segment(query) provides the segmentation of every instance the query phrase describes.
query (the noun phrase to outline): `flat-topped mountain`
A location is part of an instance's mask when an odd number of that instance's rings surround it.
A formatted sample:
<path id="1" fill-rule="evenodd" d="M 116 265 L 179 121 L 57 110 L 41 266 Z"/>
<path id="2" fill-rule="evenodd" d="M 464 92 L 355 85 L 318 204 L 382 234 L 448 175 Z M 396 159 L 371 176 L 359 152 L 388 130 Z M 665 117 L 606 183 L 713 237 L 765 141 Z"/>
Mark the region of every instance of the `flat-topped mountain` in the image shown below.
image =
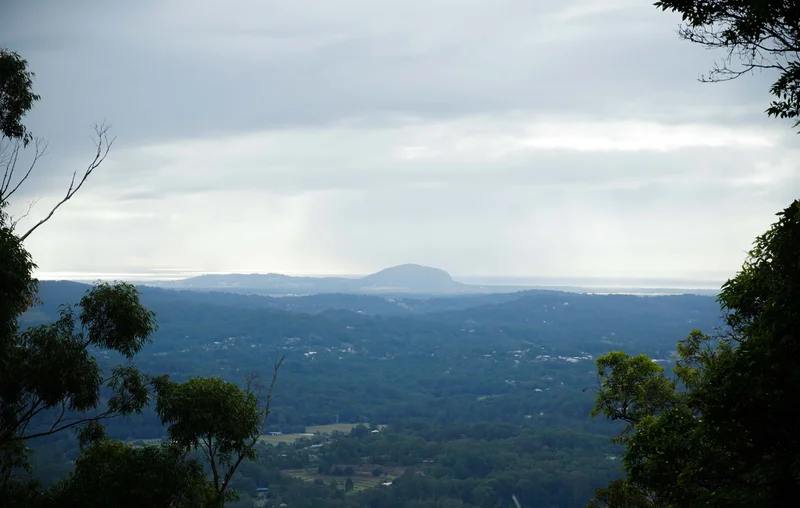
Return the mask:
<path id="1" fill-rule="evenodd" d="M 406 294 L 446 294 L 507 292 L 522 289 L 521 287 L 503 286 L 471 286 L 454 281 L 448 272 L 440 269 L 413 264 L 405 264 L 382 270 L 376 273 L 359 278 L 335 277 L 300 277 L 277 274 L 208 274 L 175 281 L 161 281 L 149 283 L 148 285 L 176 289 L 217 290 L 266 294 L 308 294 L 331 293 Z"/>
<path id="2" fill-rule="evenodd" d="M 404 264 L 384 269 L 364 277 L 352 276 L 292 276 L 274 273 L 228 274 L 209 274 L 171 281 L 149 281 L 140 284 L 155 287 L 201 291 L 221 291 L 231 293 L 282 296 L 295 295 L 340 294 L 397 296 L 448 295 L 452 296 L 509 293 L 533 289 L 542 289 L 574 292 L 652 294 L 680 294 L 686 292 L 697 294 L 716 294 L 716 290 L 704 289 L 689 290 L 670 288 L 640 287 L 633 286 L 629 287 L 570 286 L 555 284 L 546 285 L 540 284 L 533 285 L 468 284 L 455 281 L 446 270 L 414 264 Z"/>
<path id="3" fill-rule="evenodd" d="M 418 290 L 437 292 L 448 290 L 455 292 L 463 291 L 468 286 L 454 281 L 448 272 L 440 269 L 413 264 L 406 264 L 388 268 L 362 278 L 358 280 L 364 286 L 374 288 L 414 288 Z"/>

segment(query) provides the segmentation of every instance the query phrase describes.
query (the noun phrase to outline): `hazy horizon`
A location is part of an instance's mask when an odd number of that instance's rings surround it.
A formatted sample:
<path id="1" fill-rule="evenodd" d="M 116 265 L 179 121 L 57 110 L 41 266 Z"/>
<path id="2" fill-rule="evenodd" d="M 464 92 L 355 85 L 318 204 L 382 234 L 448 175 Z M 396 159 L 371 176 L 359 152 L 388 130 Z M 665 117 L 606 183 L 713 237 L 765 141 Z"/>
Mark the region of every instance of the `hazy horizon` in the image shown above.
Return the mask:
<path id="1" fill-rule="evenodd" d="M 475 275 L 450 273 L 451 277 L 457 282 L 472 285 L 503 286 L 530 286 L 600 288 L 613 288 L 718 289 L 726 279 L 710 277 L 684 278 L 620 277 L 597 276 L 593 277 L 507 275 Z M 102 280 L 120 280 L 132 282 L 159 282 L 183 279 L 203 275 L 257 274 L 280 273 L 275 271 L 235 271 L 215 272 L 159 269 L 147 271 L 115 273 L 91 272 L 39 272 L 36 276 L 41 280 L 66 280 L 84 282 Z M 368 273 L 281 273 L 283 275 L 320 278 L 325 277 L 360 278 L 375 272 Z"/>

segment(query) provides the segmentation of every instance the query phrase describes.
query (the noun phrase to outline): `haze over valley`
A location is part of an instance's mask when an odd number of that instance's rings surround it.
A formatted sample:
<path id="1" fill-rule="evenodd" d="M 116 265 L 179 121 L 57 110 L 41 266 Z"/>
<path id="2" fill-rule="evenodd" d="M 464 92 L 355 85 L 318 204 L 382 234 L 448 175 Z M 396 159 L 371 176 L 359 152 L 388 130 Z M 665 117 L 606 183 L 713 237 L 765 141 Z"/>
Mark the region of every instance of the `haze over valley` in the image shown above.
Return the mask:
<path id="1" fill-rule="evenodd" d="M 152 278 L 154 273 L 122 274 L 43 274 L 42 278 L 52 280 L 72 280 L 82 282 L 94 282 L 98 280 L 124 280 L 143 285 L 173 289 L 188 289 L 202 291 L 219 291 L 276 296 L 285 295 L 308 295 L 326 293 L 354 293 L 400 295 L 456 295 L 488 293 L 506 293 L 534 289 L 546 289 L 584 293 L 606 293 L 652 295 L 661 294 L 716 294 L 722 283 L 708 280 L 585 278 L 553 277 L 490 277 L 470 276 L 454 278 L 444 270 L 412 264 L 391 267 L 369 275 L 328 276 L 320 275 L 296 276 L 272 273 L 227 273 L 194 275 L 158 273 L 159 278 Z"/>

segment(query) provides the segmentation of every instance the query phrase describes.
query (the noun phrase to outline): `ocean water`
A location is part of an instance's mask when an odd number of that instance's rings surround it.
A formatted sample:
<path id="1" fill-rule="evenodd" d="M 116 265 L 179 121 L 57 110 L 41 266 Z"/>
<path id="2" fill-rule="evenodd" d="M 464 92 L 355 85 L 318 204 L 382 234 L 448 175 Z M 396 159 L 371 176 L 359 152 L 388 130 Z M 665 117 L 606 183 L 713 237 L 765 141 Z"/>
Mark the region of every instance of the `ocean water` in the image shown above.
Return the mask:
<path id="1" fill-rule="evenodd" d="M 454 276 L 455 280 L 466 284 L 477 285 L 504 285 L 542 287 L 569 287 L 592 288 L 646 288 L 655 289 L 659 288 L 668 289 L 699 289 L 718 290 L 724 282 L 724 279 L 701 278 L 694 279 L 690 278 L 664 278 L 652 277 L 648 278 L 640 277 L 635 278 L 615 277 L 541 277 L 519 276 Z"/>

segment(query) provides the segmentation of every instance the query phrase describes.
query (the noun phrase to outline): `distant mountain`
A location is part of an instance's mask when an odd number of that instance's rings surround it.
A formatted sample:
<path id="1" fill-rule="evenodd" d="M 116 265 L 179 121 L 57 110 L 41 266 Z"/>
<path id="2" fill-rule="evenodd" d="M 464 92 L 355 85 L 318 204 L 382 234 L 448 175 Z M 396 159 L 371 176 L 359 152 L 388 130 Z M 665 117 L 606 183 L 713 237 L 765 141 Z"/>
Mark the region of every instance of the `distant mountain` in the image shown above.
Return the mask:
<path id="1" fill-rule="evenodd" d="M 137 284 L 161 288 L 200 291 L 218 291 L 249 295 L 288 296 L 301 296 L 326 294 L 377 295 L 389 297 L 452 296 L 501 294 L 536 289 L 540 289 L 584 293 L 624 293 L 653 296 L 659 294 L 681 294 L 686 293 L 712 295 L 718 290 L 706 289 L 687 289 L 644 287 L 609 287 L 550 284 L 512 285 L 486 284 L 469 284 L 455 281 L 445 270 L 414 264 L 402 264 L 362 277 L 326 277 L 292 276 L 274 273 L 264 274 L 210 274 L 170 281 L 142 281 Z"/>
<path id="2" fill-rule="evenodd" d="M 299 296 L 282 296 L 278 297 L 221 290 L 171 289 L 143 286 L 138 286 L 143 303 L 148 307 L 161 308 L 172 305 L 185 305 L 223 307 L 267 312 L 276 311 L 309 314 L 316 314 L 332 311 L 345 311 L 362 315 L 405 316 L 460 310 L 467 308 L 508 302 L 520 298 L 528 293 L 461 294 L 430 296 L 400 296 L 376 294 L 340 293 L 327 293 Z M 37 323 L 54 321 L 58 317 L 59 305 L 65 303 L 77 303 L 91 286 L 87 284 L 69 281 L 44 280 L 38 285 L 41 304 L 24 314 L 23 323 Z"/>
<path id="3" fill-rule="evenodd" d="M 256 274 L 214 274 L 202 275 L 174 281 L 152 283 L 148 285 L 162 287 L 188 289 L 216 289 L 237 292 L 244 290 L 255 290 L 273 292 L 277 294 L 292 294 L 340 292 L 353 288 L 353 281 L 349 279 L 336 277 L 297 277 L 278 274 Z"/>
<path id="4" fill-rule="evenodd" d="M 147 285 L 172 289 L 212 290 L 239 293 L 271 295 L 302 295 L 336 293 L 376 294 L 389 295 L 443 295 L 505 293 L 526 289 L 520 286 L 484 286 L 463 284 L 453 280 L 449 273 L 443 270 L 414 264 L 405 264 L 382 270 L 376 273 L 359 278 L 331 277 L 299 277 L 276 274 L 237 274 L 203 275 L 175 281 L 164 281 L 148 282 Z"/>
<path id="5" fill-rule="evenodd" d="M 405 264 L 385 269 L 359 279 L 363 289 L 388 290 L 414 290 L 434 293 L 445 292 L 466 292 L 472 287 L 454 281 L 448 272 L 440 269 L 413 264 Z"/>

